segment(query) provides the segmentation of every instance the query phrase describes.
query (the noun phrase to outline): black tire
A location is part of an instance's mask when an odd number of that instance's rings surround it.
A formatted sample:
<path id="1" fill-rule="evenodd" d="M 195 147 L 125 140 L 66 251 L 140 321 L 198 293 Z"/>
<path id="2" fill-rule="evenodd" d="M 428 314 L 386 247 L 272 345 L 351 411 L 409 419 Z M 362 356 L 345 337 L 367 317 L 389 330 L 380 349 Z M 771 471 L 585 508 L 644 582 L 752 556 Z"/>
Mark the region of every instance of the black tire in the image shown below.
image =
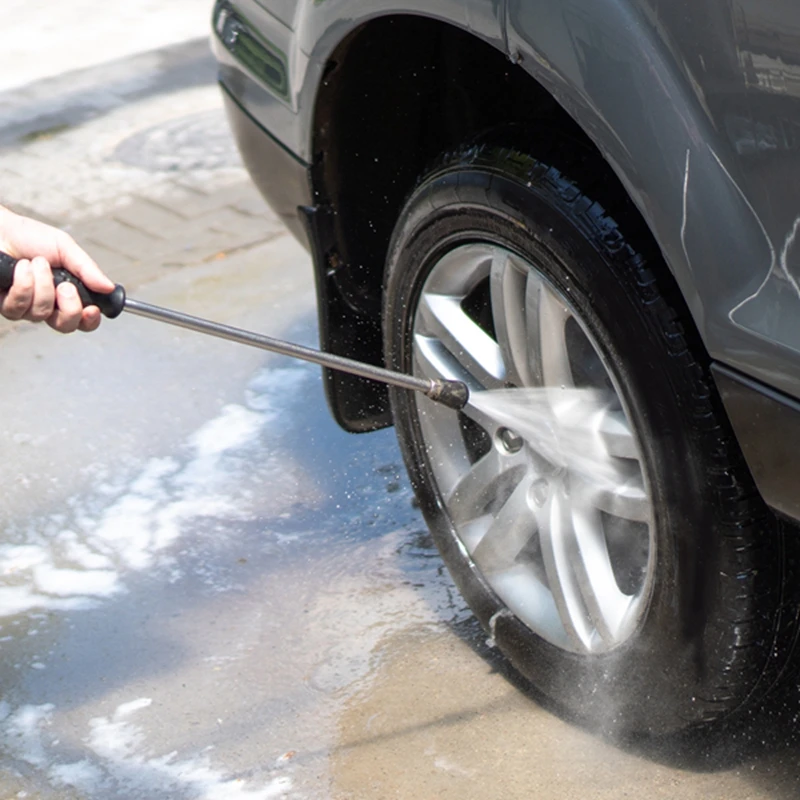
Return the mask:
<path id="1" fill-rule="evenodd" d="M 384 296 L 386 361 L 394 370 L 412 370 L 412 331 L 422 285 L 434 265 L 451 249 L 468 242 L 486 242 L 506 249 L 535 265 L 571 302 L 598 343 L 620 389 L 647 468 L 654 511 L 655 567 L 645 613 L 635 632 L 621 645 L 601 654 L 579 654 L 551 644 L 510 613 L 461 545 L 434 476 L 420 424 L 418 400 L 403 390 L 392 390 L 393 413 L 399 439 L 414 489 L 441 554 L 471 609 L 512 663 L 541 692 L 569 714 L 619 731 L 665 735 L 718 723 L 758 704 L 774 685 L 794 641 L 794 610 L 783 612 L 785 579 L 782 529 L 757 492 L 729 426 L 709 372 L 709 360 L 670 275 L 657 256 L 637 251 L 626 235 L 610 214 L 561 172 L 517 151 L 477 147 L 446 160 L 421 181 L 402 212 L 389 250 Z"/>

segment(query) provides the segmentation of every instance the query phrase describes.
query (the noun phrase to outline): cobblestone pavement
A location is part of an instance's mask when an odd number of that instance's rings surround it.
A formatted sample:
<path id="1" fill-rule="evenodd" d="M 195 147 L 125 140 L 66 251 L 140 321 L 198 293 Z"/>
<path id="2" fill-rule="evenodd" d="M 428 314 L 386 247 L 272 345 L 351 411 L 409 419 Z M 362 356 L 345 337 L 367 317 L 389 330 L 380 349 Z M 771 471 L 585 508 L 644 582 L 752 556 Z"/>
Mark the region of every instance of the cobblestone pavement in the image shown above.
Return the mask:
<path id="1" fill-rule="evenodd" d="M 0 93 L 0 183 L 4 205 L 67 229 L 115 280 L 133 290 L 165 270 L 223 260 L 286 232 L 260 197 L 242 167 L 225 119 L 207 42 L 172 45 L 159 53 L 138 54 L 114 63 L 115 91 L 109 92 L 109 68 L 105 65 L 47 78 L 31 86 Z M 0 336 L 13 330 L 11 324 L 0 320 Z M 15 326 L 13 333 L 23 335 L 26 326 Z"/>

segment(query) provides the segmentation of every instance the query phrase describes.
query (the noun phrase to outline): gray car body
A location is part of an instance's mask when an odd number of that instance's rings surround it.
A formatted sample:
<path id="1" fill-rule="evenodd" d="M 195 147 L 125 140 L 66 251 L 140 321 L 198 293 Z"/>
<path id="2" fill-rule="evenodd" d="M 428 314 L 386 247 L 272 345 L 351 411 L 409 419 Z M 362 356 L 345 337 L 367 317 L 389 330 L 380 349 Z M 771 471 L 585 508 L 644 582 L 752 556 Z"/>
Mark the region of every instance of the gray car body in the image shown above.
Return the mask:
<path id="1" fill-rule="evenodd" d="M 224 88 L 242 110 L 301 164 L 313 162 L 316 98 L 329 59 L 346 36 L 375 18 L 415 13 L 463 29 L 504 54 L 549 93 L 596 145 L 638 208 L 676 280 L 712 360 L 725 403 L 763 494 L 775 508 L 800 518 L 800 503 L 787 476 L 800 459 L 800 315 L 800 6 L 793 0 L 410 0 L 406 2 L 339 0 L 232 0 L 229 4 L 284 60 L 288 81 L 279 93 L 246 68 L 220 41 L 220 26 L 214 41 Z M 298 205 L 313 204 L 313 198 L 271 197 L 291 225 Z"/>

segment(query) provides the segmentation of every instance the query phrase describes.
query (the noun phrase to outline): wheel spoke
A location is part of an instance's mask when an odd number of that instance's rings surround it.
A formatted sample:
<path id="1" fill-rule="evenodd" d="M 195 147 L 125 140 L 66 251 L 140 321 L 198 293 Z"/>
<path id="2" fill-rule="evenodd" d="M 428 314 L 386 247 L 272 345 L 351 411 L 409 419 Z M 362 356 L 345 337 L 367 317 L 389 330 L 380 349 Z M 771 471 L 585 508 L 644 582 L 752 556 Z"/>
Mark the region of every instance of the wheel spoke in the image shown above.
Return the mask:
<path id="1" fill-rule="evenodd" d="M 579 502 L 573 503 L 572 526 L 575 546 L 570 548 L 572 552 L 572 562 L 581 595 L 589 620 L 602 640 L 609 646 L 616 642 L 628 610 L 634 598 L 624 595 L 618 586 L 608 551 L 601 519 L 596 510 Z"/>
<path id="2" fill-rule="evenodd" d="M 519 386 L 531 384 L 531 375 L 524 299 L 530 270 L 524 266 L 518 265 L 510 254 L 503 252 L 492 261 L 490 284 L 492 309 L 495 331 L 506 369 L 506 381 Z"/>
<path id="3" fill-rule="evenodd" d="M 597 511 L 584 503 L 566 497 L 562 488 L 554 492 L 550 501 L 539 516 L 539 534 L 542 555 L 550 589 L 563 626 L 569 638 L 580 643 L 585 650 L 595 650 L 597 637 L 608 647 L 616 642 L 633 599 L 623 594 L 617 584 L 604 536 L 602 524 Z"/>
<path id="4" fill-rule="evenodd" d="M 621 409 L 604 409 L 597 417 L 594 423 L 595 429 L 607 452 L 611 456 L 629 459 L 638 459 L 639 457 L 633 433 L 624 413 Z"/>
<path id="5" fill-rule="evenodd" d="M 461 437 L 461 423 L 457 413 L 417 393 L 415 399 L 419 412 L 419 422 L 426 448 L 429 452 L 437 454 L 432 466 L 441 491 L 445 494 L 450 492 L 470 465 L 470 460 L 463 448 L 451 446 L 453 442 L 458 442 Z M 423 364 L 420 355 L 420 349 L 416 348 L 414 356 L 415 374 L 432 376 L 436 374 L 430 372 L 427 364 Z"/>
<path id="6" fill-rule="evenodd" d="M 472 391 L 480 391 L 484 389 L 448 349 L 444 345 L 441 340 L 435 337 L 418 334 L 415 337 L 415 354 L 418 370 L 417 374 L 433 379 L 459 380 L 465 382 Z"/>
<path id="7" fill-rule="evenodd" d="M 492 439 L 500 426 L 499 421 L 476 406 L 473 400 L 475 394 L 483 389 L 444 346 L 438 339 L 417 334 L 415 338 L 415 374 L 434 379 L 460 380 L 466 382 L 470 390 L 470 396 L 466 405 L 460 412 L 476 422 Z M 444 407 L 440 407 L 441 411 L 453 419 L 455 427 L 458 427 L 457 415 Z"/>
<path id="8" fill-rule="evenodd" d="M 450 250 L 438 263 L 427 279 L 425 288 L 429 293 L 464 298 L 481 282 L 489 276 L 492 263 L 497 254 L 497 249 L 487 244 L 475 243 Z"/>
<path id="9" fill-rule="evenodd" d="M 593 507 L 610 515 L 631 521 L 646 523 L 650 521 L 650 501 L 640 471 L 636 468 L 624 472 L 620 469 L 614 481 L 604 480 L 598 484 L 593 482 L 590 476 L 572 476 L 576 485 L 582 485 L 581 490 Z"/>
<path id="10" fill-rule="evenodd" d="M 562 488 L 551 492 L 548 501 L 536 511 L 542 556 L 549 586 L 562 624 L 569 640 L 580 650 L 590 649 L 593 631 L 587 620 L 587 615 L 581 597 L 581 590 L 573 565 L 573 554 L 576 549 L 574 532 L 569 498 L 564 495 Z"/>
<path id="11" fill-rule="evenodd" d="M 504 386 L 505 366 L 499 345 L 476 323 L 463 311 L 459 297 L 424 293 L 420 301 L 417 322 L 417 334 L 437 338 L 444 347 L 473 379 L 480 386 L 487 389 Z"/>
<path id="12" fill-rule="evenodd" d="M 490 506 L 509 496 L 526 471 L 526 465 L 522 457 L 504 456 L 493 447 L 489 452 L 473 464 L 467 472 L 460 478 L 447 498 L 447 506 L 453 521 L 456 525 L 468 522 L 488 512 Z"/>
<path id="13" fill-rule="evenodd" d="M 528 499 L 531 482 L 531 476 L 527 476 L 519 482 L 511 495 L 494 518 L 488 530 L 472 553 L 473 560 L 485 574 L 502 571 L 513 566 L 516 558 L 537 533 L 537 522 L 528 504 Z"/>
<path id="14" fill-rule="evenodd" d="M 542 383 L 546 386 L 557 388 L 574 386 L 566 338 L 566 322 L 572 315 L 567 307 L 541 279 L 532 275 L 529 280 L 538 283 L 538 291 L 532 286 L 526 294 L 528 305 L 528 340 L 532 343 L 539 365 Z"/>

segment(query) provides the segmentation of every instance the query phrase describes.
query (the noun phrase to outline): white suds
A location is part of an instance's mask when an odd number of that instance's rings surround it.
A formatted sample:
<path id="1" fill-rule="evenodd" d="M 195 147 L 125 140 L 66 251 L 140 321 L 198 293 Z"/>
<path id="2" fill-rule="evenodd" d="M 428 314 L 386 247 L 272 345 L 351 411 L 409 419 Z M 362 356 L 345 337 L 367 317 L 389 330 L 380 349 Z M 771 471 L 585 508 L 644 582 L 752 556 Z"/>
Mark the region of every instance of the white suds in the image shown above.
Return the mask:
<path id="1" fill-rule="evenodd" d="M 24 542 L 0 544 L 0 619 L 37 609 L 68 610 L 92 608 L 101 600 L 125 593 L 125 573 L 170 567 L 168 551 L 199 518 L 216 518 L 230 521 L 241 519 L 246 512 L 232 487 L 241 482 L 241 474 L 230 463 L 257 445 L 266 426 L 280 421 L 280 412 L 291 396 L 314 373 L 305 366 L 291 368 L 265 369 L 256 376 L 247 395 L 248 406 L 228 405 L 189 437 L 180 458 L 152 458 L 126 483 L 101 482 L 88 497 L 76 499 L 68 513 L 59 513 L 33 522 L 24 533 Z"/>
<path id="2" fill-rule="evenodd" d="M 93 797 L 107 796 L 111 787 L 123 787 L 132 796 L 185 798 L 195 800 L 267 800 L 284 796 L 292 787 L 292 780 L 286 775 L 270 776 L 264 785 L 250 789 L 242 779 L 228 777 L 212 767 L 207 752 L 194 757 L 180 758 L 176 751 L 156 756 L 149 752 L 145 731 L 131 721 L 132 716 L 152 705 L 150 698 L 140 698 L 120 705 L 109 717 L 100 717 L 90 720 L 88 736 L 83 737 L 87 749 L 86 757 L 70 762 L 55 763 L 47 756 L 48 745 L 54 744 L 49 735 L 54 709 L 53 705 L 23 706 L 12 713 L 7 704 L 0 704 L 0 743 L 10 755 L 35 767 L 46 769 L 49 780 L 56 786 L 66 786 Z"/>

